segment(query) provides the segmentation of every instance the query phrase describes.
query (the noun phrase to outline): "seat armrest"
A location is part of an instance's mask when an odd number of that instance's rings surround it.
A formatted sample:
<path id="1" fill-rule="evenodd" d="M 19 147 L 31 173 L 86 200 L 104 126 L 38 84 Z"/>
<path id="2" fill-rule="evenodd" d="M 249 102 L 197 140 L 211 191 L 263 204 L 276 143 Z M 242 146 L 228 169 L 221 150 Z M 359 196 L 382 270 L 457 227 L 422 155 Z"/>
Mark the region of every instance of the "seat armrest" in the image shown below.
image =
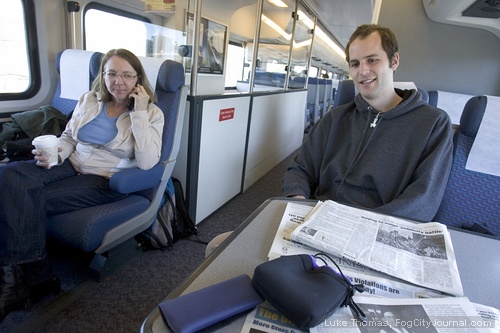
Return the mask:
<path id="1" fill-rule="evenodd" d="M 164 166 L 161 164 L 157 164 L 152 168 L 148 170 L 144 170 L 137 168 L 130 169 L 124 170 L 114 174 L 110 179 L 110 183 L 109 184 L 111 189 L 120 193 L 130 193 L 139 191 L 151 188 L 155 186 L 160 182 L 163 172 Z"/>

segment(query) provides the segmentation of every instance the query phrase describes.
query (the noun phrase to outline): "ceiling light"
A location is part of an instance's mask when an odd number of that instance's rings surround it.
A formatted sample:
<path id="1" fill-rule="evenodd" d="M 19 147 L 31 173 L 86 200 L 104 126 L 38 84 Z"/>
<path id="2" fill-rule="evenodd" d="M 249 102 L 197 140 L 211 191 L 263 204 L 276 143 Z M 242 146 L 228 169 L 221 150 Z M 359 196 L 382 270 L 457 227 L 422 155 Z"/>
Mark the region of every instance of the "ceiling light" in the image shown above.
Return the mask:
<path id="1" fill-rule="evenodd" d="M 321 39 L 331 48 L 344 59 L 346 58 L 345 52 L 334 42 L 330 39 L 328 35 L 322 31 L 319 27 L 316 27 L 315 31 L 315 35 L 319 37 Z"/>
<path id="2" fill-rule="evenodd" d="M 263 14 L 262 15 L 262 21 L 265 23 L 280 34 L 283 37 L 287 40 L 291 40 L 291 34 L 286 33 L 282 28 L 273 21 L 267 17 Z"/>
<path id="3" fill-rule="evenodd" d="M 288 7 L 282 0 L 268 0 L 269 2 L 270 3 L 274 5 L 274 6 L 281 7 L 283 8 Z"/>

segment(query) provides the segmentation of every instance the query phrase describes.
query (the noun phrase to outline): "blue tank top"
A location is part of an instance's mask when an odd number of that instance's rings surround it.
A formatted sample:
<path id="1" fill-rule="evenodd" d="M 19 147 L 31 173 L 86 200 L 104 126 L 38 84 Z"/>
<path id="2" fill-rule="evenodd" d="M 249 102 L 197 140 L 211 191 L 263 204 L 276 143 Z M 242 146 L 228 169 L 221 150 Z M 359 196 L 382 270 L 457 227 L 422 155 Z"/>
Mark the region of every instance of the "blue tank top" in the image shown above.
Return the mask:
<path id="1" fill-rule="evenodd" d="M 106 108 L 105 103 L 100 113 L 93 120 L 86 124 L 79 130 L 78 135 L 78 139 L 83 142 L 95 144 L 103 145 L 108 143 L 116 137 L 118 130 L 116 126 L 116 122 L 118 117 L 111 118 L 107 115 Z"/>

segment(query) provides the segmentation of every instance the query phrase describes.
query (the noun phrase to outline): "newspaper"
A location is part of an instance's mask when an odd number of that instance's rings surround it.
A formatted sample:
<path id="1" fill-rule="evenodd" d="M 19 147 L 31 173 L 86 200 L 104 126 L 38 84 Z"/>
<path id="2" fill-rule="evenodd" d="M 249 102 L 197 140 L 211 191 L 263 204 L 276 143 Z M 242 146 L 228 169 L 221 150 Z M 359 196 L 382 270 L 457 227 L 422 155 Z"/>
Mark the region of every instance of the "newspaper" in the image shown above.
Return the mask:
<path id="1" fill-rule="evenodd" d="M 452 297 L 429 299 L 396 299 L 355 296 L 355 301 L 367 316 L 367 320 L 362 322 L 354 318 L 347 307 L 340 308 L 334 314 L 319 325 L 309 330 L 310 333 L 333 333 L 346 332 L 381 333 L 398 332 L 405 333 L 428 332 L 499 332 L 498 311 L 493 308 L 489 308 L 488 312 L 497 314 L 497 319 L 480 314 L 474 304 L 465 297 Z"/>
<path id="2" fill-rule="evenodd" d="M 497 332 L 500 332 L 500 310 L 495 308 L 476 303 L 473 303 L 474 306 L 477 312 L 481 317 L 481 318 L 492 321 L 495 323 L 495 328 Z"/>
<path id="3" fill-rule="evenodd" d="M 299 226 L 291 234 L 291 240 L 314 248 L 320 251 L 351 260 L 378 271 L 421 286 L 457 296 L 463 296 L 463 291 L 452 245 L 450 236 L 446 226 L 438 222 L 418 223 L 370 211 L 344 205 L 331 201 L 325 201 L 315 208 Z"/>
<path id="4" fill-rule="evenodd" d="M 354 284 L 363 284 L 365 288 L 364 293 L 372 296 L 385 297 L 413 298 L 444 297 L 443 293 L 423 287 L 409 283 L 405 281 L 380 272 L 360 264 L 352 260 L 335 256 L 329 256 L 338 264 L 345 276 L 351 279 Z M 300 226 L 310 213 L 314 212 L 314 207 L 292 202 L 288 203 L 277 231 L 268 256 L 270 260 L 286 255 L 307 254 L 314 255 L 318 253 L 318 250 L 298 242 L 291 239 L 291 233 Z M 324 258 L 329 266 L 334 266 L 328 259 Z M 321 266 L 321 260 L 316 263 Z"/>
<path id="5" fill-rule="evenodd" d="M 282 333 L 306 333 L 310 330 L 302 331 L 288 319 L 279 312 L 271 305 L 267 301 L 258 306 L 246 316 L 241 332 L 244 333 L 253 333 L 266 332 L 271 333 L 275 332 Z"/>
<path id="6" fill-rule="evenodd" d="M 397 299 L 354 296 L 355 300 L 367 316 L 367 320 L 363 323 L 353 316 L 349 307 L 338 308 L 334 314 L 315 327 L 308 329 L 309 333 L 336 333 L 347 332 L 351 333 L 360 332 L 366 333 L 397 332 L 407 333 L 426 332 L 500 332 L 499 311 L 494 308 L 472 303 L 465 297 L 452 297 L 436 299 Z M 267 302 L 265 302 L 246 315 L 241 333 L 275 332 L 286 333 L 303 333 L 308 332 L 299 329 Z"/>

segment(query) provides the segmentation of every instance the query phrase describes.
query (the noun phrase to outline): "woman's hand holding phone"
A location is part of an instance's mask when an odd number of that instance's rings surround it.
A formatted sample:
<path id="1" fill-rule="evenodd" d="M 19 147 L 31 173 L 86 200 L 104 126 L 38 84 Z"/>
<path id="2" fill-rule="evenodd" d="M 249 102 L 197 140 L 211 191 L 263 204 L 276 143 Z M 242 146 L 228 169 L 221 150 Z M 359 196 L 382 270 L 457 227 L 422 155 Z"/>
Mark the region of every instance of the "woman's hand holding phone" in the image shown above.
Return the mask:
<path id="1" fill-rule="evenodd" d="M 133 110 L 147 110 L 147 109 L 149 102 L 149 96 L 143 86 L 142 86 L 138 84 L 134 88 L 129 96 L 130 98 L 134 100 L 134 106 Z"/>

